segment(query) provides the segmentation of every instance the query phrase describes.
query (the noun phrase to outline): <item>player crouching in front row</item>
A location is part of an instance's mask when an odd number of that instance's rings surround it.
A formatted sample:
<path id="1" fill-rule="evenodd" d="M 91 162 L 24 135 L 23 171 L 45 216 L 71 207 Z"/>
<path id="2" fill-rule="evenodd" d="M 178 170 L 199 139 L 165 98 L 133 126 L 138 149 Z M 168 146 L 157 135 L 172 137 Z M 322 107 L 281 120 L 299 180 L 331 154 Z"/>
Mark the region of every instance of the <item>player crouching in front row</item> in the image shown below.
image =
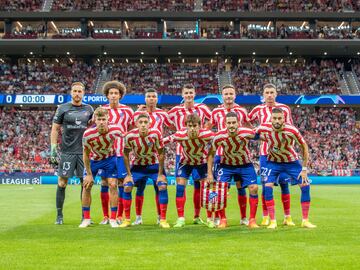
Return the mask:
<path id="1" fill-rule="evenodd" d="M 214 182 L 212 170 L 214 162 L 214 156 L 217 149 L 222 148 L 224 153 L 221 157 L 220 164 L 215 176 L 218 181 L 230 183 L 233 178 L 236 183 L 237 189 L 245 188 L 248 187 L 250 194 L 250 213 L 249 228 L 256 228 L 260 227 L 256 223 L 256 215 L 258 203 L 258 193 L 257 176 L 253 165 L 250 158 L 250 152 L 248 147 L 249 139 L 254 139 L 255 133 L 252 129 L 241 127 L 239 129 L 239 120 L 237 114 L 234 112 L 230 112 L 226 114 L 225 122 L 226 129 L 217 132 L 214 137 L 212 146 L 208 158 L 208 175 L 207 180 L 210 182 Z M 220 221 L 219 228 L 225 228 L 227 224 L 225 209 L 221 209 L 220 212 Z"/>
<path id="2" fill-rule="evenodd" d="M 265 184 L 264 189 L 265 202 L 271 219 L 270 224 L 267 228 L 271 229 L 275 229 L 277 225 L 275 217 L 275 213 L 273 195 L 273 187 L 280 174 L 284 172 L 291 176 L 292 184 L 298 184 L 301 190 L 302 225 L 300 226 L 307 228 L 313 228 L 317 227 L 308 221 L 308 214 L 310 206 L 310 182 L 307 175 L 307 164 L 309 157 L 308 147 L 304 139 L 298 130 L 292 124 L 286 124 L 283 110 L 279 108 L 274 108 L 272 112 L 271 123 L 265 123 L 260 125 L 256 130 L 256 137 L 259 137 L 268 144 L 268 149 L 267 162 L 264 175 L 264 180 Z M 295 151 L 294 146 L 295 142 L 301 148 L 303 157 L 303 164 L 301 165 L 299 161 L 298 155 Z"/>
<path id="3" fill-rule="evenodd" d="M 159 226 L 162 228 L 170 228 L 170 227 L 166 220 L 166 215 L 168 202 L 167 181 L 164 169 L 164 147 L 162 137 L 160 131 L 157 129 L 150 129 L 150 120 L 148 114 L 143 113 L 138 116 L 135 123 L 137 128 L 132 130 L 125 136 L 124 157 L 124 163 L 127 171 L 127 175 L 124 180 L 124 188 L 123 199 L 124 205 L 125 221 L 119 226 L 123 228 L 131 226 L 130 217 L 130 212 L 132 200 L 131 192 L 134 185 L 143 193 L 148 179 L 149 178 L 157 185 L 159 192 L 160 216 L 160 221 Z M 130 168 L 130 164 L 129 155 L 132 150 L 135 157 Z M 142 208 L 142 202 L 141 205 L 137 205 L 138 208 Z"/>
<path id="4" fill-rule="evenodd" d="M 91 189 L 94 183 L 94 178 L 98 173 L 107 180 L 110 187 L 110 198 L 111 214 L 109 223 L 112 228 L 120 227 L 116 221 L 118 200 L 117 183 L 117 177 L 116 156 L 114 144 L 115 140 L 123 136 L 120 128 L 114 125 L 108 125 L 108 121 L 109 115 L 106 109 L 99 107 L 94 111 L 95 122 L 96 126 L 87 129 L 83 136 L 83 155 L 85 171 L 83 186 L 82 201 L 83 214 L 84 218 L 79 227 L 82 228 L 88 227 L 91 223 L 90 215 L 91 195 Z"/>
<path id="5" fill-rule="evenodd" d="M 176 171 L 176 204 L 178 216 L 177 223 L 173 226 L 176 228 L 185 227 L 184 209 L 186 198 L 185 188 L 190 175 L 196 175 L 193 180 L 196 181 L 205 181 L 207 177 L 207 167 L 206 163 L 208 150 L 214 135 L 213 132 L 207 129 L 201 128 L 201 120 L 197 113 L 187 115 L 185 122 L 186 128 L 178 131 L 174 134 L 164 139 L 164 143 L 175 142 L 181 144 L 181 149 L 179 165 Z"/>

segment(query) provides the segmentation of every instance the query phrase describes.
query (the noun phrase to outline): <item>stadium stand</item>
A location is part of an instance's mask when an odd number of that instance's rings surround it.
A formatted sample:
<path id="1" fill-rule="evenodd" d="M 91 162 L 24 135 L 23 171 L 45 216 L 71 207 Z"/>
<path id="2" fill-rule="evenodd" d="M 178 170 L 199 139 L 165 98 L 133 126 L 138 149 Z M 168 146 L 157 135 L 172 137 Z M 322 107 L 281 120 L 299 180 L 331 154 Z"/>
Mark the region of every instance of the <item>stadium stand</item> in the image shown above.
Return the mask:
<path id="1" fill-rule="evenodd" d="M 315 61 L 306 64 L 298 62 L 271 64 L 256 62 L 244 62 L 240 63 L 234 68 L 232 73 L 233 83 L 242 94 L 252 94 L 261 93 L 263 84 L 270 82 L 275 84 L 278 88 L 279 94 L 297 94 L 301 93 L 305 94 L 337 94 L 341 93 L 340 87 L 336 73 L 337 71 L 337 67 L 334 61 L 328 60 L 321 60 L 319 63 Z"/>
<path id="2" fill-rule="evenodd" d="M 148 64 L 132 63 L 130 64 L 113 65 L 109 66 L 109 72 L 113 74 L 112 78 L 118 80 L 123 81 L 128 88 L 129 93 L 134 94 L 141 94 L 144 89 L 151 87 L 155 87 L 162 94 L 179 94 L 182 86 L 186 83 L 193 83 L 199 94 L 217 93 L 218 89 L 218 84 L 216 76 L 217 72 L 217 64 L 180 64 L 176 63 L 160 64 Z"/>
<path id="3" fill-rule="evenodd" d="M 49 148 L 51 123 L 55 111 L 30 111 L 18 110 L 13 107 L 4 108 L 0 108 L 0 171 L 5 172 L 12 172 L 16 171 L 27 172 L 54 172 L 54 170 L 49 164 Z"/>
<path id="4" fill-rule="evenodd" d="M 38 11 L 40 10 L 44 0 L 0 0 L 0 11 Z"/>
<path id="5" fill-rule="evenodd" d="M 193 82 L 199 94 L 218 93 L 219 85 L 218 79 L 219 73 L 224 70 L 224 64 L 219 60 L 219 64 L 189 63 L 123 63 L 119 62 L 113 63 L 109 60 L 104 60 L 102 64 L 95 60 L 92 64 L 87 64 L 80 60 L 65 59 L 59 64 L 53 59 L 42 60 L 38 59 L 29 60 L 21 59 L 18 64 L 0 63 L 0 93 L 13 94 L 63 94 L 68 92 L 71 82 L 76 81 L 84 82 L 89 93 L 95 93 L 96 88 L 95 81 L 103 71 L 111 79 L 121 80 L 128 86 L 128 92 L 132 94 L 141 94 L 143 90 L 149 87 L 156 87 L 161 94 L 179 94 L 183 84 Z M 232 82 L 241 94 L 245 95 L 261 93 L 262 86 L 268 82 L 276 84 L 279 89 L 279 94 L 341 94 L 338 73 L 343 70 L 343 63 L 330 60 L 310 60 L 304 64 L 305 60 L 301 59 L 296 62 L 287 60 L 282 63 L 248 62 L 244 61 L 231 67 Z M 353 69 L 359 77 L 359 64 L 355 64 Z"/>
<path id="6" fill-rule="evenodd" d="M 126 11 L 190 11 L 194 9 L 194 0 L 188 0 L 184 1 L 176 0 L 175 1 L 167 0 L 162 1 L 158 0 L 152 0 L 148 1 L 140 0 L 135 0 L 131 1 L 125 0 L 92 0 L 88 1 L 78 0 L 73 1 L 69 0 L 58 0 L 53 3 L 52 10 L 66 11 L 79 10 L 109 11 L 121 10 Z"/>
<path id="7" fill-rule="evenodd" d="M 55 63 L 47 64 L 40 60 L 29 63 L 27 62 L 20 63 L 16 65 L 5 63 L 0 64 L 0 92 L 8 94 L 48 94 L 52 93 L 61 94 L 69 93 L 71 83 L 75 81 L 80 81 L 84 83 L 87 89 L 94 90 L 94 81 L 97 76 L 97 66 L 93 65 L 88 65 L 81 61 L 74 61 L 71 65 L 63 63 Z"/>
<path id="8" fill-rule="evenodd" d="M 203 0 L 203 9 L 206 11 L 270 11 L 293 12 L 329 12 L 350 11 L 359 10 L 359 5 L 356 0 L 334 1 L 329 0 L 311 1 L 306 1 L 298 0 L 292 1 L 280 0 L 276 1 L 268 0 L 253 1 L 243 0 Z"/>

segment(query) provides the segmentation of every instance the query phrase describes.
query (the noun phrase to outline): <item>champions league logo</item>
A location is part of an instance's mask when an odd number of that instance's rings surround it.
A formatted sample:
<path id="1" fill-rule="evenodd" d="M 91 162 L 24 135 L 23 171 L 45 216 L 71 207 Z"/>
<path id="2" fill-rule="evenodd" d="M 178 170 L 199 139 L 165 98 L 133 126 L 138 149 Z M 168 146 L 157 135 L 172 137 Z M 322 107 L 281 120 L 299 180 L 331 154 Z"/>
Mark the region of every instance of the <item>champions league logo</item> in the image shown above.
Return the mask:
<path id="1" fill-rule="evenodd" d="M 216 192 L 213 191 L 209 193 L 208 198 L 209 202 L 214 203 L 216 203 L 218 195 Z"/>

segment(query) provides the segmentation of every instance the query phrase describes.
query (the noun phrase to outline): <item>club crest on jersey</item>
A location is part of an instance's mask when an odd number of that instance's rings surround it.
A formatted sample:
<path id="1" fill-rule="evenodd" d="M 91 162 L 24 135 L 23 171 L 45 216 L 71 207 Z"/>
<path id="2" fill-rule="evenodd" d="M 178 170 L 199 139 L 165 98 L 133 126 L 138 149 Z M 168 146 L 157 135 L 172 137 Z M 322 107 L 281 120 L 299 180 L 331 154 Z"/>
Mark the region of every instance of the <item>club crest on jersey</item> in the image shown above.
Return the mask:
<path id="1" fill-rule="evenodd" d="M 78 120 L 76 117 L 75 122 L 76 123 L 74 124 L 79 125 L 81 124 L 81 120 Z"/>
<path id="2" fill-rule="evenodd" d="M 147 145 L 149 147 L 150 147 L 155 143 L 151 142 L 148 142 Z"/>
<path id="3" fill-rule="evenodd" d="M 212 191 L 212 192 L 209 193 L 208 198 L 209 202 L 214 203 L 216 203 L 218 195 L 217 192 Z"/>

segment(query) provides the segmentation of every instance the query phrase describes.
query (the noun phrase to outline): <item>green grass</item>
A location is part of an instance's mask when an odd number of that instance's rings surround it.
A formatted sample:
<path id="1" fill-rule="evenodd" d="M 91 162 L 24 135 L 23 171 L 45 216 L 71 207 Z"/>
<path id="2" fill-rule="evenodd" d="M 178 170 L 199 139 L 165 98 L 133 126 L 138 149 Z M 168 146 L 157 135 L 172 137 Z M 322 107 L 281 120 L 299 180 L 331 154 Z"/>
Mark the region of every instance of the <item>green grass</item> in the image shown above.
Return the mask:
<path id="1" fill-rule="evenodd" d="M 187 188 L 188 199 L 186 212 L 187 226 L 181 229 L 160 230 L 155 224 L 155 205 L 152 186 L 147 186 L 143 211 L 144 225 L 123 229 L 112 229 L 108 226 L 96 225 L 90 228 L 79 229 L 80 217 L 79 187 L 70 185 L 67 189 L 64 213 L 65 225 L 59 226 L 53 225 L 55 217 L 55 186 L 11 186 L 1 185 L 0 190 L 0 269 L 171 269 L 286 269 L 360 269 L 360 186 L 312 186 L 312 207 L 310 213 L 311 221 L 317 225 L 318 229 L 310 230 L 300 228 L 300 214 L 299 191 L 297 187 L 292 187 L 292 215 L 297 227 L 287 228 L 280 225 L 276 231 L 270 231 L 264 228 L 253 230 L 238 225 L 239 215 L 235 191 L 232 187 L 227 214 L 230 227 L 224 230 L 210 229 L 200 225 L 191 225 L 192 217 L 192 187 Z M 95 187 L 93 194 L 92 218 L 97 224 L 101 219 L 99 188 Z M 172 185 L 169 194 L 170 201 L 167 220 L 172 223 L 176 220 L 175 197 L 175 189 Z M 278 189 L 275 190 L 278 222 L 281 223 L 282 211 Z M 257 214 L 259 222 L 261 217 L 261 205 Z"/>

